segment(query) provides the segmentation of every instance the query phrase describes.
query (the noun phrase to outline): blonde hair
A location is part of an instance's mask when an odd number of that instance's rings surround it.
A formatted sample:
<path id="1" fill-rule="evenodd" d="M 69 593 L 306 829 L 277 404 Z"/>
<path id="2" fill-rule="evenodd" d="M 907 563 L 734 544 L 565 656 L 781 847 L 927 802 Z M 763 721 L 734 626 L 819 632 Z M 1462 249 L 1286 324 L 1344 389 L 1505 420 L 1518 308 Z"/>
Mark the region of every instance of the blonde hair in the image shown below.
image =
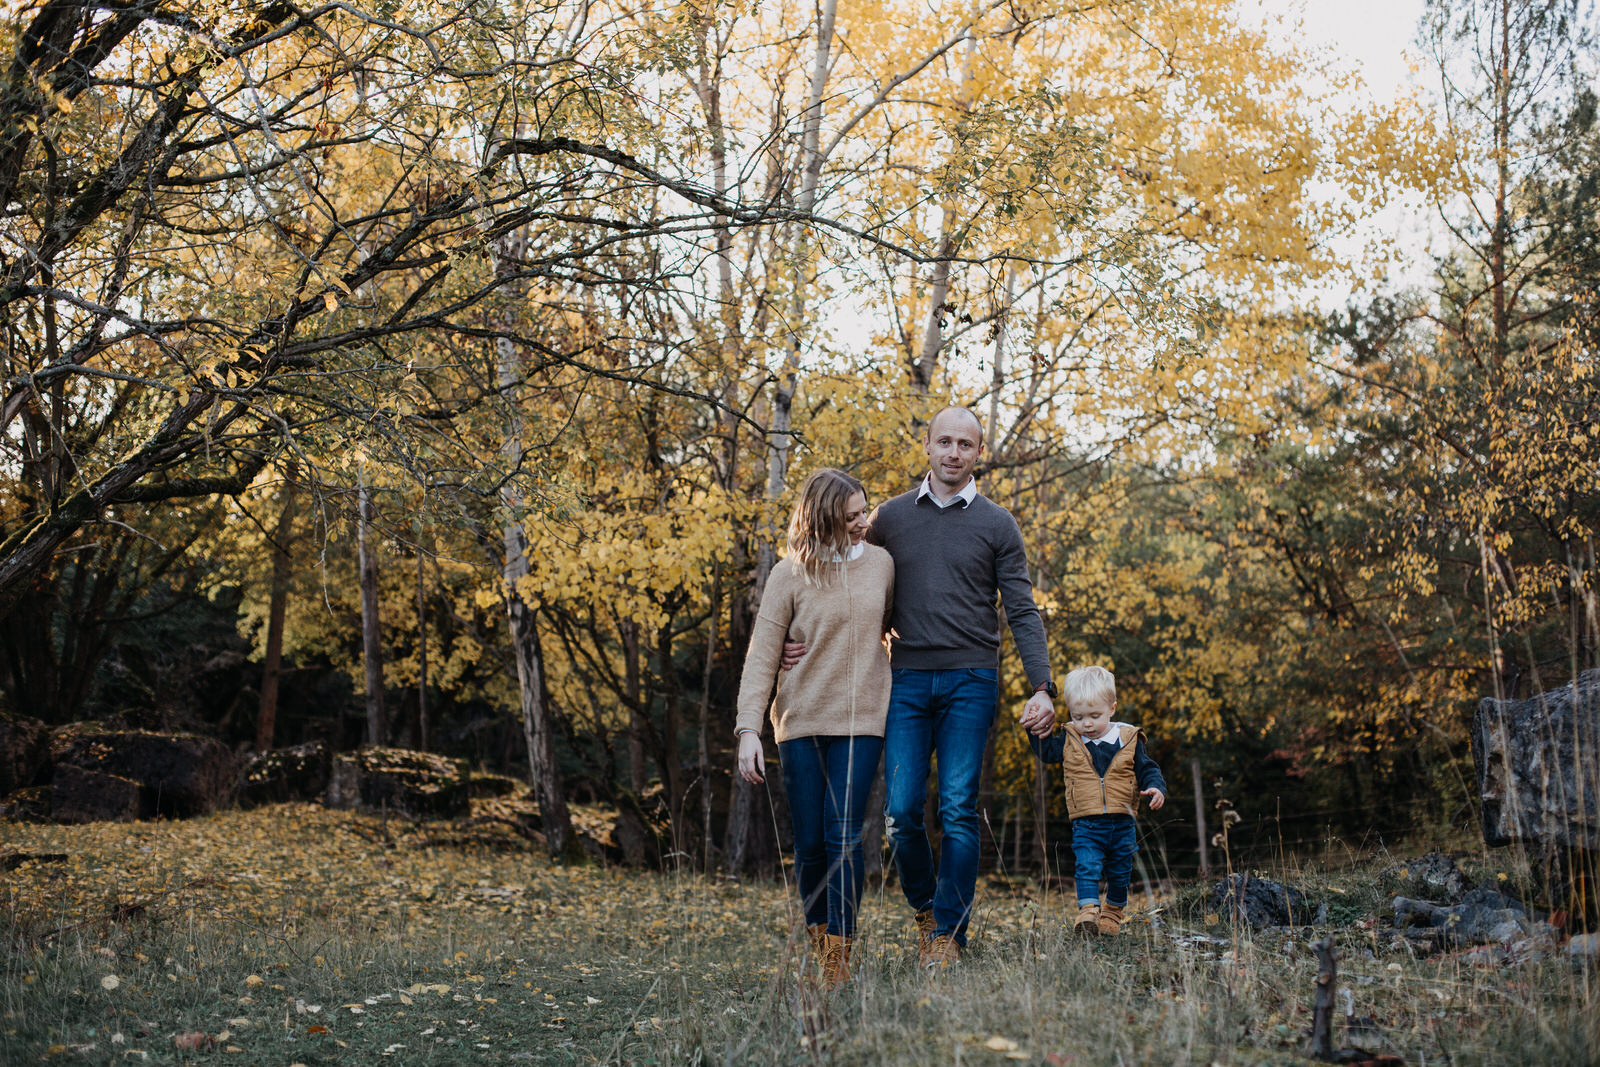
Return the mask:
<path id="1" fill-rule="evenodd" d="M 852 495 L 865 492 L 861 483 L 848 473 L 833 468 L 822 468 L 813 472 L 802 485 L 788 531 L 789 557 L 807 584 L 823 586 L 841 566 L 851 546 L 845 518 L 847 502 Z"/>
<path id="2" fill-rule="evenodd" d="M 1116 701 L 1116 689 L 1114 676 L 1110 671 L 1097 665 L 1093 665 L 1075 669 L 1068 673 L 1062 685 L 1062 692 L 1066 702 L 1101 703 L 1108 707 L 1114 706 Z"/>

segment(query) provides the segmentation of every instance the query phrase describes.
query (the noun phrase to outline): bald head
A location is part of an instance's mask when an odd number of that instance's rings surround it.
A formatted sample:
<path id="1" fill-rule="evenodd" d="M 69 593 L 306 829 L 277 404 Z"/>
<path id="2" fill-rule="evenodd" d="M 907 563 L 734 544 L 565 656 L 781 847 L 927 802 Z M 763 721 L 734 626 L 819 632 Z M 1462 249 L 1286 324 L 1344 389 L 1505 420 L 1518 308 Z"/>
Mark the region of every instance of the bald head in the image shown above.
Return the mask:
<path id="1" fill-rule="evenodd" d="M 940 411 L 929 425 L 924 444 L 929 463 L 930 488 L 942 502 L 959 492 L 970 482 L 983 445 L 982 424 L 972 412 L 964 408 L 952 406 Z"/>
<path id="2" fill-rule="evenodd" d="M 926 436 L 931 439 L 943 433 L 947 434 L 964 430 L 973 433 L 980 448 L 983 441 L 983 429 L 981 421 L 970 409 L 958 406 L 949 406 L 937 413 L 931 422 Z"/>

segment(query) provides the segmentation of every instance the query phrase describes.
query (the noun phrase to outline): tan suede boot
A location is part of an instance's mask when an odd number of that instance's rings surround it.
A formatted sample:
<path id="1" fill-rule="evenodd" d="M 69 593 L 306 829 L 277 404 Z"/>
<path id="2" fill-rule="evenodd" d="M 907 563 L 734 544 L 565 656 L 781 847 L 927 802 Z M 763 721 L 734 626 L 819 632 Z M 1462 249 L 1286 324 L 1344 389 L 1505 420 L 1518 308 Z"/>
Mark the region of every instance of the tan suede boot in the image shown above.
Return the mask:
<path id="1" fill-rule="evenodd" d="M 1100 936 L 1115 936 L 1120 933 L 1124 912 L 1124 906 L 1116 906 L 1108 904 L 1102 909 L 1098 919 L 1098 932 Z"/>
<path id="2" fill-rule="evenodd" d="M 812 958 L 819 961 L 823 958 L 824 946 L 824 941 L 827 931 L 827 925 L 825 922 L 806 926 L 806 932 L 808 943 Z"/>
<path id="3" fill-rule="evenodd" d="M 940 934 L 933 937 L 921 962 L 924 968 L 929 971 L 942 970 L 960 962 L 963 952 L 962 947 L 952 934 Z"/>
<path id="4" fill-rule="evenodd" d="M 824 934 L 821 954 L 823 987 L 831 991 L 839 988 L 849 979 L 849 963 L 854 938 L 838 935 Z"/>
<path id="5" fill-rule="evenodd" d="M 1080 907 L 1074 923 L 1074 932 L 1077 936 L 1084 937 L 1098 936 L 1100 929 L 1100 922 L 1101 910 L 1097 904 L 1087 904 Z"/>
<path id="6" fill-rule="evenodd" d="M 928 956 L 935 931 L 935 923 L 932 909 L 928 908 L 915 913 L 914 918 L 916 945 L 920 963 L 925 966 L 928 961 Z"/>

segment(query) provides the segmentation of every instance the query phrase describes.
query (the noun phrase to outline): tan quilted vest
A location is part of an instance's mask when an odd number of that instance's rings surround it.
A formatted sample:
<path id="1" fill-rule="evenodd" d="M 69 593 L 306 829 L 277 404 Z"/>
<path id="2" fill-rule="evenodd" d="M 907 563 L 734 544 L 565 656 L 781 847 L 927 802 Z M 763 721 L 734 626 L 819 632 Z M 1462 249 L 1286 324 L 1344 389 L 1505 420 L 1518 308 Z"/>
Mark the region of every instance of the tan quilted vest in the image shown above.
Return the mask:
<path id="1" fill-rule="evenodd" d="M 1063 753 L 1063 773 L 1069 818 L 1074 820 L 1087 815 L 1110 814 L 1136 815 L 1139 792 L 1133 765 L 1137 748 L 1136 741 L 1143 738 L 1142 732 L 1136 727 L 1124 724 L 1118 728 L 1122 747 L 1115 755 L 1103 779 L 1096 772 L 1085 741 L 1071 728 L 1067 727 Z"/>

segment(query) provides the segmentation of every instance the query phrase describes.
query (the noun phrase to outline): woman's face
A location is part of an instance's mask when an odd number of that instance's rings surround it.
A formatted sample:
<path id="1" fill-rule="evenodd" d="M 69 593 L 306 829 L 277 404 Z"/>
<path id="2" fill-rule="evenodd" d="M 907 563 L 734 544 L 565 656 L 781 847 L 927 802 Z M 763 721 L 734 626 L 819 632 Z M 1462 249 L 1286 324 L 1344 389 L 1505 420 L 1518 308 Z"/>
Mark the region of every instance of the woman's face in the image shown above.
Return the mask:
<path id="1" fill-rule="evenodd" d="M 859 544 L 864 538 L 868 525 L 868 509 L 864 492 L 859 491 L 852 494 L 845 503 L 844 519 L 851 546 Z"/>

